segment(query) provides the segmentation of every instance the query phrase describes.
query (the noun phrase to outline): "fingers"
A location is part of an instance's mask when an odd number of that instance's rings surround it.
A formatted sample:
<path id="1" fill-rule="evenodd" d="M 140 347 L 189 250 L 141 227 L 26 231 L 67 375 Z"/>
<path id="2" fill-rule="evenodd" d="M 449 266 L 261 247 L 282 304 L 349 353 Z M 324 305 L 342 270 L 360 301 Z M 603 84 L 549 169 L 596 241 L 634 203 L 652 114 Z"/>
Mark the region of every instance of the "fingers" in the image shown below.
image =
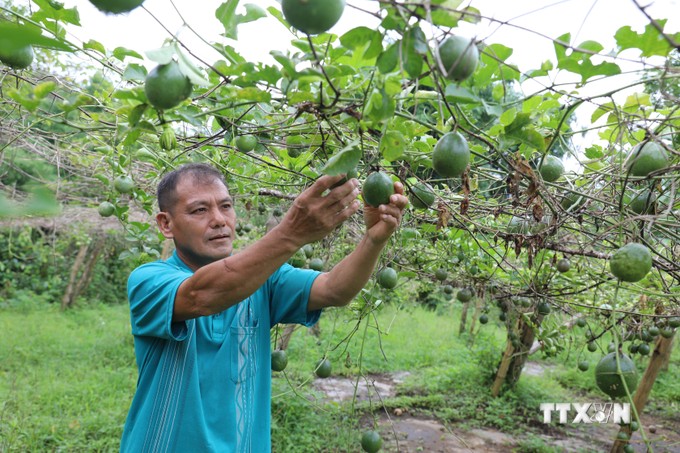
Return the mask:
<path id="1" fill-rule="evenodd" d="M 316 196 L 321 196 L 325 191 L 329 189 L 334 185 L 342 180 L 346 176 L 342 175 L 335 176 L 323 175 L 316 180 L 313 185 L 306 189 Z"/>

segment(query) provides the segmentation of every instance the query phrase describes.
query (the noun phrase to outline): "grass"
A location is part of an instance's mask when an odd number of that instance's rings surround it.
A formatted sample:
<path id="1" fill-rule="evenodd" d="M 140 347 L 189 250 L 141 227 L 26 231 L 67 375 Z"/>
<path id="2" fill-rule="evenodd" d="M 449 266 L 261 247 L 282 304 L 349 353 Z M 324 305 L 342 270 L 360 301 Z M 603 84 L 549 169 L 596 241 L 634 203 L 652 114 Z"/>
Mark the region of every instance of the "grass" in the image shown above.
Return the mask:
<path id="1" fill-rule="evenodd" d="M 467 334 L 458 335 L 459 305 L 451 304 L 434 312 L 412 306 L 386 306 L 359 321 L 348 309 L 329 310 L 323 315 L 318 338 L 303 328 L 294 334 L 288 350 L 289 364 L 285 373 L 276 373 L 273 380 L 273 449 L 280 452 L 301 451 L 357 451 L 360 429 L 385 410 L 407 407 L 411 413 L 430 416 L 461 428 L 490 427 L 521 435 L 520 451 L 553 451 L 536 433 L 541 430 L 539 404 L 548 401 L 602 400 L 602 396 L 594 386 L 592 374 L 597 353 L 592 354 L 591 371 L 584 373 L 576 370 L 577 354 L 565 354 L 549 360 L 553 370 L 540 377 L 523 375 L 516 387 L 496 399 L 490 395 L 490 380 L 505 343 L 504 332 L 492 322 L 479 331 L 474 339 Z M 136 383 L 136 371 L 127 305 L 97 305 L 63 312 L 53 305 L 6 307 L 0 313 L 0 426 L 0 451 L 53 451 L 100 452 L 117 451 L 121 432 Z M 311 386 L 314 364 L 325 355 L 333 362 L 333 375 L 350 377 L 406 371 L 410 373 L 394 398 L 352 405 L 320 402 Z M 661 373 L 648 406 L 670 416 L 678 413 L 680 390 L 677 367 L 680 362 L 680 351 L 675 348 L 669 371 Z"/>

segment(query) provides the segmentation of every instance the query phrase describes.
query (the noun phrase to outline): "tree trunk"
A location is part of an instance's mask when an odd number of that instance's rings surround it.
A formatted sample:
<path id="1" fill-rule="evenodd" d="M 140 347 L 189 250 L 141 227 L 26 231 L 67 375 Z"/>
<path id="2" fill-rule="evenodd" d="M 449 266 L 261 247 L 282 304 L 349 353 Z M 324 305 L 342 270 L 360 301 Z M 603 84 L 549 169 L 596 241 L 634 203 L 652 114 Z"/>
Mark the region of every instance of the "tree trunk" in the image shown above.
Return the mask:
<path id="1" fill-rule="evenodd" d="M 674 336 L 670 338 L 658 337 L 656 344 L 648 365 L 640 382 L 632 398 L 634 407 L 638 415 L 641 414 L 647 402 L 653 386 L 660 371 L 664 365 L 669 359 Z M 612 446 L 610 453 L 621 453 L 627 442 L 616 440 Z M 620 428 L 620 432 L 625 432 L 629 438 L 632 432 L 629 425 L 625 425 Z"/>
<path id="2" fill-rule="evenodd" d="M 77 298 L 90 284 L 94 271 L 95 266 L 99 256 L 104 248 L 104 241 L 100 238 L 96 238 L 92 244 L 92 249 L 89 253 L 83 265 L 84 269 L 77 283 L 75 292 L 72 296 L 72 302 L 74 302 Z"/>
<path id="3" fill-rule="evenodd" d="M 87 256 L 87 252 L 89 247 L 88 244 L 81 245 L 70 272 L 69 281 L 64 294 L 62 298 L 61 309 L 64 310 L 68 308 L 72 305 L 75 298 L 74 295 L 76 291 L 76 287 L 77 283 L 76 280 L 80 270 Z"/>
<path id="4" fill-rule="evenodd" d="M 506 349 L 503 355 L 491 390 L 492 396 L 497 397 L 500 393 L 501 388 L 506 377 L 512 358 L 514 348 L 510 339 L 508 339 L 507 342 Z"/>
<path id="5" fill-rule="evenodd" d="M 467 315 L 469 308 L 470 302 L 467 302 L 463 304 L 459 329 L 459 335 L 463 334 L 465 330 Z"/>
<path id="6" fill-rule="evenodd" d="M 516 351 L 511 360 L 508 374 L 506 377 L 506 383 L 512 387 L 517 383 L 521 375 L 524 366 L 528 358 L 530 350 L 534 342 L 535 334 L 534 328 L 522 318 L 520 317 L 518 328 L 519 334 L 519 347 Z M 539 315 L 534 321 L 538 327 L 542 319 Z"/>

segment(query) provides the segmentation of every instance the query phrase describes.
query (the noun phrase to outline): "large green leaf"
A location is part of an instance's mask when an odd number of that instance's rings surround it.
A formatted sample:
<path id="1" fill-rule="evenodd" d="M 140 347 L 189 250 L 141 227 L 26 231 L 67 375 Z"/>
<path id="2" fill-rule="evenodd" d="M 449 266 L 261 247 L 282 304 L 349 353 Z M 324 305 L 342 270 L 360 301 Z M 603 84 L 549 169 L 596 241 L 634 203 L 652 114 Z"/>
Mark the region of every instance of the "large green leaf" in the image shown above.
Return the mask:
<path id="1" fill-rule="evenodd" d="M 320 170 L 324 174 L 334 176 L 344 174 L 357 167 L 362 157 L 362 153 L 358 140 L 351 143 L 332 156 Z"/>
<path id="2" fill-rule="evenodd" d="M 381 153 L 386 160 L 391 162 L 401 157 L 406 149 L 408 142 L 405 137 L 400 131 L 391 130 L 382 135 L 380 142 L 379 149 Z"/>
<path id="3" fill-rule="evenodd" d="M 615 37 L 619 52 L 628 49 L 640 49 L 642 57 L 661 56 L 667 56 L 673 47 L 652 23 L 646 25 L 643 33 L 637 33 L 629 26 L 620 27 L 615 34 Z M 663 29 L 668 19 L 660 19 L 655 22 Z M 680 42 L 680 33 L 677 33 L 668 35 L 677 42 Z"/>
<path id="4" fill-rule="evenodd" d="M 554 43 L 554 47 L 558 62 L 558 68 L 563 69 L 581 76 L 581 83 L 583 84 L 593 77 L 598 76 L 609 76 L 621 73 L 621 69 L 617 64 L 609 62 L 602 62 L 595 65 L 591 60 L 592 56 L 598 54 L 603 48 L 600 44 L 594 41 L 586 41 L 576 48 L 571 48 L 570 41 L 571 37 L 568 32 L 558 38 Z M 570 54 L 566 51 L 571 49 Z"/>
<path id="5" fill-rule="evenodd" d="M 18 49 L 30 44 L 35 47 L 42 47 L 56 50 L 72 52 L 75 50 L 66 42 L 62 40 L 50 38 L 42 35 L 40 29 L 32 25 L 20 24 L 0 21 L 0 46 L 6 49 Z"/>
<path id="6" fill-rule="evenodd" d="M 236 14 L 236 9 L 240 0 L 228 0 L 227 2 L 223 3 L 216 9 L 215 16 L 222 24 L 225 30 L 224 35 L 226 37 L 234 40 L 238 39 L 237 27 L 240 24 L 251 22 L 266 16 L 265 11 L 259 6 L 255 4 L 245 4 L 246 15 Z"/>
<path id="7" fill-rule="evenodd" d="M 371 59 L 376 57 L 382 53 L 382 35 L 376 30 L 364 26 L 360 26 L 352 29 L 340 37 L 340 41 L 343 46 L 351 50 L 361 49 L 365 49 L 363 54 L 361 57 L 365 59 Z"/>

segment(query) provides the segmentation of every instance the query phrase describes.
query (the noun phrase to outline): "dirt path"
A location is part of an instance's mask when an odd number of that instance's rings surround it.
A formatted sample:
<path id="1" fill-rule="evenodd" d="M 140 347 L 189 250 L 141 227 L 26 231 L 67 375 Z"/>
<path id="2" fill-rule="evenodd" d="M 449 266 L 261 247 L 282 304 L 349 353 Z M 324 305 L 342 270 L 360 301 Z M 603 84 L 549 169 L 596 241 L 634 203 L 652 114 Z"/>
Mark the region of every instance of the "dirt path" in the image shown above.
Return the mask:
<path id="1" fill-rule="evenodd" d="M 383 413 L 378 422 L 384 442 L 382 451 L 410 453 L 420 452 L 443 453 L 478 452 L 500 453 L 522 451 L 532 451 L 531 445 L 548 446 L 566 452 L 608 452 L 619 429 L 617 424 L 549 425 L 543 430 L 518 437 L 493 429 L 485 428 L 465 429 L 445 425 L 441 421 L 411 413 L 404 408 L 394 410 L 388 415 Z M 360 402 L 370 400 L 378 406 L 381 399 L 390 398 L 396 396 L 396 388 L 410 373 L 402 372 L 393 374 L 371 375 L 358 380 L 339 377 L 315 380 L 312 385 L 330 401 L 341 402 L 355 398 Z M 655 452 L 680 453 L 680 420 L 670 420 L 643 413 L 642 420 L 647 437 Z M 632 436 L 631 443 L 637 452 L 648 451 L 638 431 Z M 372 425 L 372 421 L 366 420 L 367 427 Z M 541 414 L 537 409 L 537 420 Z"/>

